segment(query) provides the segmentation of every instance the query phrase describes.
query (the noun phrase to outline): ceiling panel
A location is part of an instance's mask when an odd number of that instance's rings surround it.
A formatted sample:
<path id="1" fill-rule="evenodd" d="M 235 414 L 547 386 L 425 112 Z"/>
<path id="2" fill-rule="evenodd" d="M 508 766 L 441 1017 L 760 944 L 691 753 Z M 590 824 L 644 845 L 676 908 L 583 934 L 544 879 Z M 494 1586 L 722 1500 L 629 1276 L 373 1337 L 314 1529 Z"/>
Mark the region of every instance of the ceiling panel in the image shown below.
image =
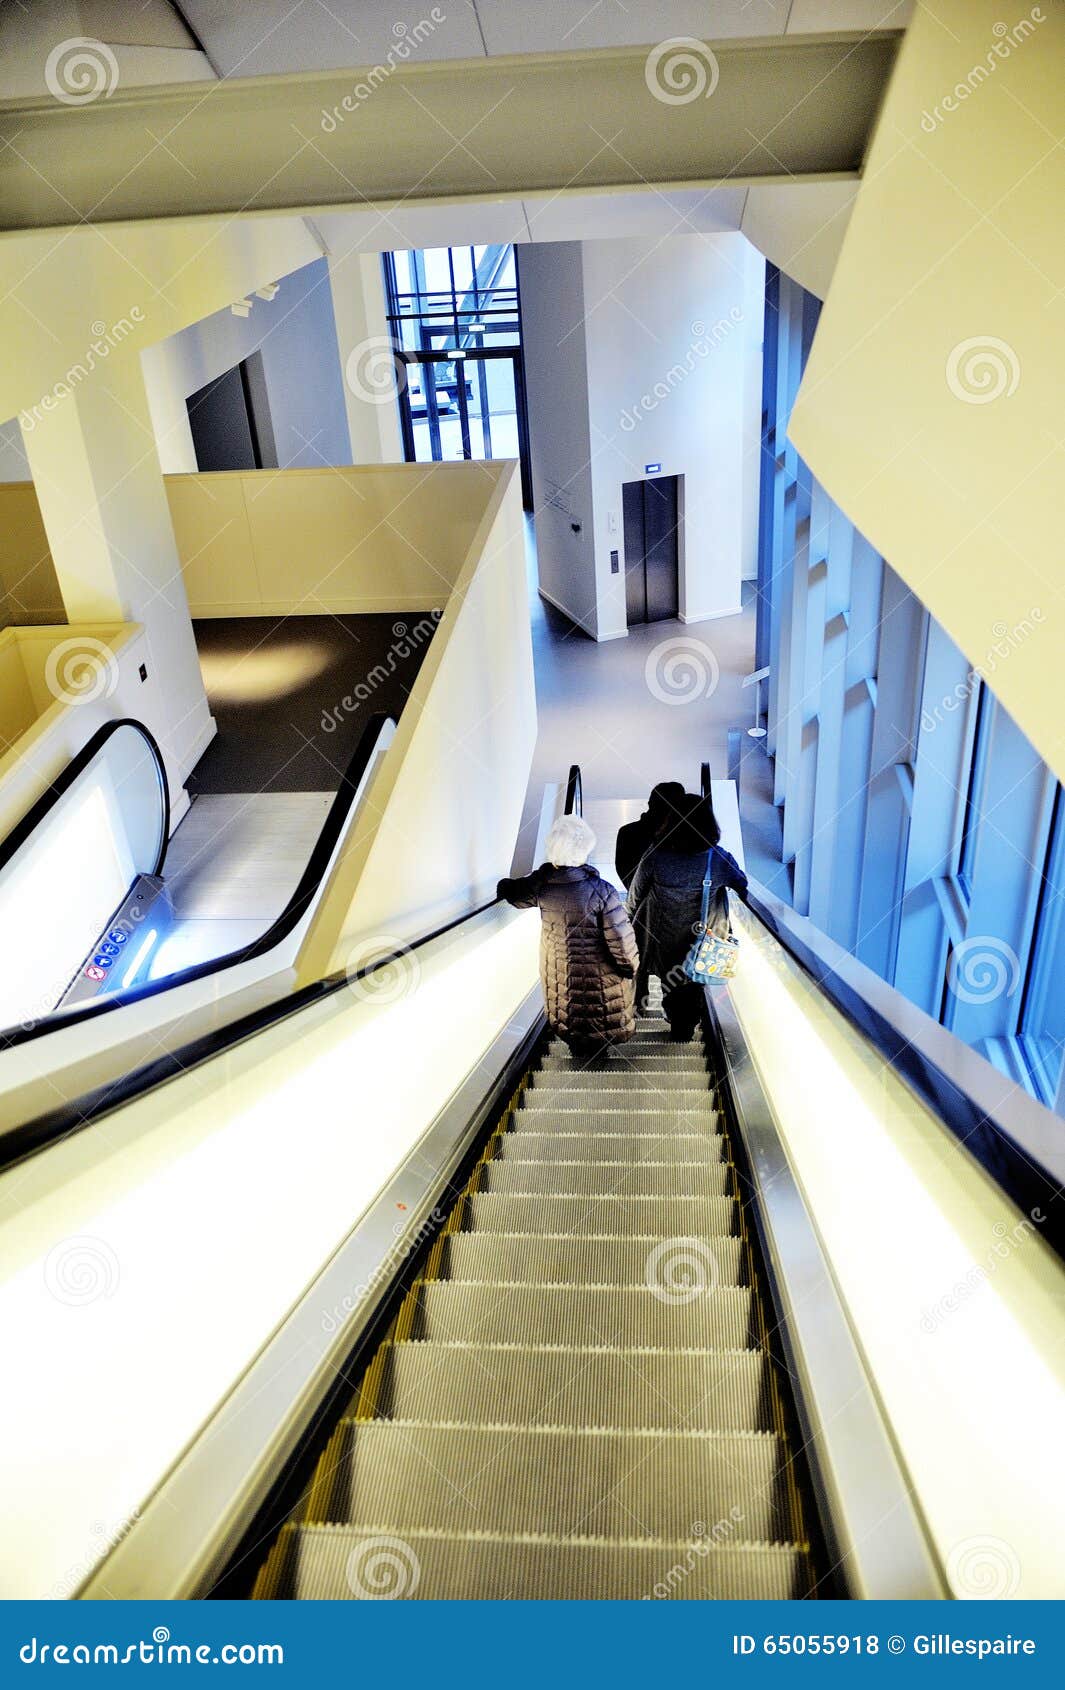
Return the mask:
<path id="1" fill-rule="evenodd" d="M 706 41 L 903 26 L 912 11 L 912 0 L 440 0 L 414 0 L 405 8 L 390 0 L 179 0 L 179 6 L 222 74 L 242 76 L 394 63 L 405 46 L 407 61 L 638 45 L 686 36 Z"/>
<path id="2" fill-rule="evenodd" d="M 905 28 L 913 12 L 915 0 L 794 0 L 787 28 L 788 34 L 817 33 L 831 31 L 890 29 Z"/>
<path id="3" fill-rule="evenodd" d="M 484 49 L 476 14 L 470 0 L 413 0 L 404 7 L 391 0 L 278 0 L 180 0 L 180 7 L 221 74 L 245 76 L 415 62 L 422 60 L 483 56 Z M 438 23 L 431 16 L 435 12 L 444 20 Z"/>
<path id="4" fill-rule="evenodd" d="M 697 0 L 545 0 L 475 0 L 489 54 L 524 53 L 654 43 L 685 36 L 709 40 L 783 34 L 790 0 Z"/>

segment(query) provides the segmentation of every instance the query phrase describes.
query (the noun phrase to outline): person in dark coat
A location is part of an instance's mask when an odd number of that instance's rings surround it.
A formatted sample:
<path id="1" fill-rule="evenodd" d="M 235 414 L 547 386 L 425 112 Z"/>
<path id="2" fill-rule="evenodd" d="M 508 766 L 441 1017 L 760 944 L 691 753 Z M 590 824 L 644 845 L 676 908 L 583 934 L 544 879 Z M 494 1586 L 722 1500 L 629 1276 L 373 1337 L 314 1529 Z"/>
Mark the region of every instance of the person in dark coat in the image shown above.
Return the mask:
<path id="1" fill-rule="evenodd" d="M 498 895 L 516 908 L 540 907 L 541 919 L 540 971 L 548 1019 L 555 1032 L 568 1043 L 575 1057 L 589 1058 L 606 1045 L 628 1041 L 635 1029 L 635 980 L 639 959 L 634 933 L 619 892 L 586 861 L 596 842 L 591 829 L 578 815 L 564 815 L 554 822 L 546 842 L 548 861 L 526 877 L 499 881 Z"/>
<path id="2" fill-rule="evenodd" d="M 667 831 L 671 822 L 677 820 L 683 812 L 686 796 L 684 786 L 679 782 L 662 782 L 653 787 L 648 797 L 646 810 L 639 818 L 621 827 L 617 835 L 615 850 L 615 864 L 619 880 L 628 889 L 631 885 L 640 861 L 647 850 Z"/>
<path id="3" fill-rule="evenodd" d="M 701 914 L 703 885 L 709 861 L 712 878 L 711 918 L 716 904 L 731 889 L 744 898 L 748 880 L 733 857 L 719 846 L 720 831 L 709 800 L 688 797 L 680 820 L 670 827 L 668 835 L 643 856 L 629 893 L 628 908 L 634 926 L 641 959 L 637 988 L 638 1004 L 645 1002 L 648 978 L 656 975 L 663 987 L 663 1005 L 674 1039 L 691 1039 L 701 1012 L 703 988 L 686 977 L 682 967 L 697 935 Z"/>

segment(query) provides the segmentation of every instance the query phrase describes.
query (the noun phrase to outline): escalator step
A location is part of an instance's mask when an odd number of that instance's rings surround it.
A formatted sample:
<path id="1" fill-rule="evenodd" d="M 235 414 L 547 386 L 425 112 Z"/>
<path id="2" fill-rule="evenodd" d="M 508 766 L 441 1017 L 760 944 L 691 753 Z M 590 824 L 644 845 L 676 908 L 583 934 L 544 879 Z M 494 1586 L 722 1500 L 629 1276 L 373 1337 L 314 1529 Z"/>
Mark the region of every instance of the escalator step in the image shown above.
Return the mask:
<path id="1" fill-rule="evenodd" d="M 692 1197 L 532 1195 L 493 1191 L 473 1194 L 466 1199 L 466 1230 L 485 1230 L 510 1233 L 628 1235 L 675 1237 L 732 1235 L 737 1229 L 737 1211 L 734 1199 L 722 1196 Z"/>
<path id="2" fill-rule="evenodd" d="M 403 1342 L 391 1346 L 378 1405 L 378 1415 L 449 1422 L 605 1426 L 675 1430 L 772 1430 L 774 1426 L 769 1357 L 758 1350 L 716 1351 L 611 1350 L 535 1348 L 514 1344 L 472 1346 L 460 1343 Z"/>
<path id="3" fill-rule="evenodd" d="M 432 1531 L 520 1533 L 686 1541 L 698 1525 L 732 1524 L 732 1542 L 794 1542 L 801 1528 L 793 1510 L 786 1444 L 771 1433 L 670 1433 L 428 1424 L 420 1421 L 342 1421 L 330 1455 L 336 1462 L 328 1503 L 335 1523 L 349 1520 L 377 1522 L 395 1533 L 418 1527 Z"/>
<path id="4" fill-rule="evenodd" d="M 539 1091 L 550 1090 L 559 1095 L 572 1091 L 601 1091 L 605 1094 L 616 1090 L 628 1095 L 635 1091 L 676 1092 L 708 1095 L 710 1087 L 709 1076 L 703 1070 L 690 1074 L 683 1071 L 663 1071 L 645 1072 L 635 1069 L 621 1067 L 619 1072 L 606 1074 L 597 1071 L 580 1069 L 534 1071 L 530 1077 L 530 1088 Z"/>
<path id="5" fill-rule="evenodd" d="M 500 1139 L 497 1154 L 504 1158 L 516 1157 L 528 1161 L 569 1161 L 581 1156 L 593 1161 L 629 1164 L 645 1160 L 656 1161 L 674 1157 L 681 1162 L 718 1162 L 724 1160 L 726 1142 L 722 1134 L 669 1131 L 613 1132 L 593 1127 L 584 1132 L 572 1131 L 567 1124 L 551 1132 L 525 1126 L 506 1132 Z"/>
<path id="6" fill-rule="evenodd" d="M 737 1237 L 668 1241 L 666 1249 L 658 1237 L 543 1237 L 473 1232 L 448 1236 L 442 1275 L 452 1282 L 521 1283 L 552 1285 L 667 1285 L 675 1294 L 697 1296 L 711 1285 L 740 1285 L 743 1273 L 743 1241 Z"/>
<path id="7" fill-rule="evenodd" d="M 486 1162 L 480 1175 L 482 1190 L 531 1194 L 595 1196 L 606 1195 L 686 1196 L 725 1195 L 733 1188 L 731 1165 L 721 1162 L 644 1161 L 627 1164 L 588 1161 L 531 1161 L 508 1155 Z"/>
<path id="8" fill-rule="evenodd" d="M 523 1344 L 716 1349 L 757 1348 L 756 1313 L 749 1288 L 720 1286 L 682 1303 L 647 1285 L 613 1287 L 607 1296 L 599 1287 L 510 1285 L 440 1281 L 421 1285 L 411 1336 L 417 1338 L 492 1343 L 507 1341 L 519 1333 Z"/>
<path id="9" fill-rule="evenodd" d="M 545 1056 L 537 1071 L 554 1075 L 569 1075 L 573 1073 L 597 1073 L 606 1085 L 623 1085 L 631 1073 L 685 1073 L 690 1076 L 692 1085 L 708 1083 L 707 1065 L 693 1056 L 626 1056 L 612 1056 L 606 1061 L 575 1061 L 569 1056 Z"/>
<path id="10" fill-rule="evenodd" d="M 593 1131 L 601 1131 L 604 1122 L 615 1121 L 624 1126 L 631 1123 L 633 1131 L 665 1131 L 688 1132 L 696 1130 L 712 1131 L 717 1114 L 711 1093 L 684 1105 L 658 1104 L 652 1097 L 643 1095 L 634 1100 L 625 1095 L 624 1102 L 604 1103 L 594 1095 L 577 1099 L 571 1095 L 560 1105 L 543 1095 L 542 1091 L 526 1092 L 512 1119 L 514 1128 L 520 1130 L 526 1121 L 558 1121 L 573 1130 L 586 1123 Z"/>
<path id="11" fill-rule="evenodd" d="M 280 1559 L 281 1581 L 273 1594 L 280 1598 L 329 1599 L 499 1600 L 780 1599 L 805 1597 L 810 1587 L 809 1559 L 801 1546 L 730 1544 L 725 1537 L 712 1546 L 706 1536 L 671 1545 L 570 1539 L 407 1532 L 402 1539 L 372 1526 L 291 1526 L 273 1551 Z"/>

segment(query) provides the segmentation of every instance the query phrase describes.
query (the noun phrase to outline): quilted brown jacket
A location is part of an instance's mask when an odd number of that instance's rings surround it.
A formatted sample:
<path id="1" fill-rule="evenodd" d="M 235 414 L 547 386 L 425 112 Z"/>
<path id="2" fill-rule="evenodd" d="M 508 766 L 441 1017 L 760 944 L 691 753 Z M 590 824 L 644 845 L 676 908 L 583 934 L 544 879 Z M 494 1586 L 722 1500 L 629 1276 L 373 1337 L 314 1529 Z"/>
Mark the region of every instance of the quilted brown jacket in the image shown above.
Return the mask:
<path id="1" fill-rule="evenodd" d="M 618 891 L 589 865 L 557 868 L 547 863 L 528 876 L 499 882 L 498 895 L 517 908 L 540 907 L 541 919 L 540 969 L 548 1020 L 559 1035 L 570 1042 L 624 1042 L 635 1030 L 635 975 L 639 960 L 634 933 Z"/>

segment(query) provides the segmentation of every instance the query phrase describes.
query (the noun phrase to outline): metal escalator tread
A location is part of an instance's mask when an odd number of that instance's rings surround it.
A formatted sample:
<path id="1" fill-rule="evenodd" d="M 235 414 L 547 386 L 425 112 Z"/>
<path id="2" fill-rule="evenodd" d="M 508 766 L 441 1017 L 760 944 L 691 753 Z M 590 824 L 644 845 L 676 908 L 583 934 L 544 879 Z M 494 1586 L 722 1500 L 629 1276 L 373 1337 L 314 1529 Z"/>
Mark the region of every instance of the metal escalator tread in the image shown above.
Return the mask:
<path id="1" fill-rule="evenodd" d="M 449 1423 L 482 1423 L 492 1415 L 511 1423 L 717 1430 L 772 1430 L 774 1426 L 768 1360 L 762 1351 L 539 1347 L 525 1344 L 435 1343 L 404 1341 L 387 1346 L 377 1413 L 415 1421 L 437 1412 Z"/>
<path id="2" fill-rule="evenodd" d="M 726 1140 L 721 1133 L 676 1131 L 612 1131 L 607 1123 L 598 1123 L 582 1132 L 574 1131 L 567 1120 L 546 1131 L 537 1125 L 524 1128 L 520 1134 L 508 1133 L 501 1136 L 497 1156 L 504 1159 L 514 1157 L 523 1161 L 570 1161 L 582 1158 L 599 1163 L 616 1163 L 627 1166 L 637 1161 L 659 1161 L 672 1150 L 681 1161 L 717 1163 L 727 1161 Z"/>
<path id="3" fill-rule="evenodd" d="M 646 1285 L 649 1262 L 653 1270 L 661 1240 L 655 1235 L 602 1236 L 564 1235 L 536 1237 L 483 1232 L 455 1233 L 448 1238 L 442 1270 L 449 1282 L 526 1283 L 619 1286 Z M 693 1240 L 693 1264 L 725 1285 L 741 1285 L 744 1268 L 744 1241 L 735 1235 Z"/>
<path id="4" fill-rule="evenodd" d="M 556 1039 L 519 1088 L 318 1463 L 304 1503 L 278 1538 L 256 1581 L 255 1596 L 360 1598 L 399 1594 L 420 1599 L 633 1599 L 650 1595 L 709 1599 L 807 1596 L 813 1583 L 801 1503 L 737 1196 L 738 1187 L 700 1036 L 686 1045 L 671 1042 L 662 1018 L 650 1015 L 628 1046 L 582 1067 Z"/>
<path id="5" fill-rule="evenodd" d="M 535 1234 L 577 1231 L 609 1235 L 632 1231 L 644 1235 L 654 1231 L 659 1238 L 732 1234 L 736 1229 L 735 1201 L 729 1196 L 685 1196 L 663 1197 L 611 1193 L 594 1196 L 563 1194 L 544 1195 L 485 1190 L 465 1198 L 466 1210 L 472 1228 Z"/>
<path id="6" fill-rule="evenodd" d="M 645 1429 L 526 1427 L 351 1419 L 341 1422 L 330 1446 L 334 1465 L 328 1523 L 357 1520 L 390 1522 L 395 1530 L 527 1532 L 612 1538 L 634 1536 L 667 1542 L 688 1540 L 695 1521 L 735 1520 L 747 1541 L 795 1541 L 798 1531 L 786 1469 L 791 1456 L 780 1437 L 767 1432 L 681 1433 Z"/>
<path id="7" fill-rule="evenodd" d="M 480 1600 L 638 1600 L 642 1599 L 719 1600 L 801 1598 L 809 1592 L 807 1555 L 797 1546 L 714 1543 L 701 1533 L 681 1543 L 657 1544 L 640 1541 L 407 1531 L 399 1544 L 387 1526 L 355 1525 L 291 1525 L 285 1528 L 263 1573 L 261 1594 L 284 1598 L 457 1600 L 474 1594 Z"/>
<path id="8" fill-rule="evenodd" d="M 732 1169 L 726 1163 L 653 1161 L 643 1160 L 624 1166 L 615 1161 L 573 1160 L 525 1160 L 513 1154 L 492 1159 L 483 1172 L 482 1190 L 534 1194 L 646 1196 L 695 1196 L 728 1195 L 731 1191 Z"/>

